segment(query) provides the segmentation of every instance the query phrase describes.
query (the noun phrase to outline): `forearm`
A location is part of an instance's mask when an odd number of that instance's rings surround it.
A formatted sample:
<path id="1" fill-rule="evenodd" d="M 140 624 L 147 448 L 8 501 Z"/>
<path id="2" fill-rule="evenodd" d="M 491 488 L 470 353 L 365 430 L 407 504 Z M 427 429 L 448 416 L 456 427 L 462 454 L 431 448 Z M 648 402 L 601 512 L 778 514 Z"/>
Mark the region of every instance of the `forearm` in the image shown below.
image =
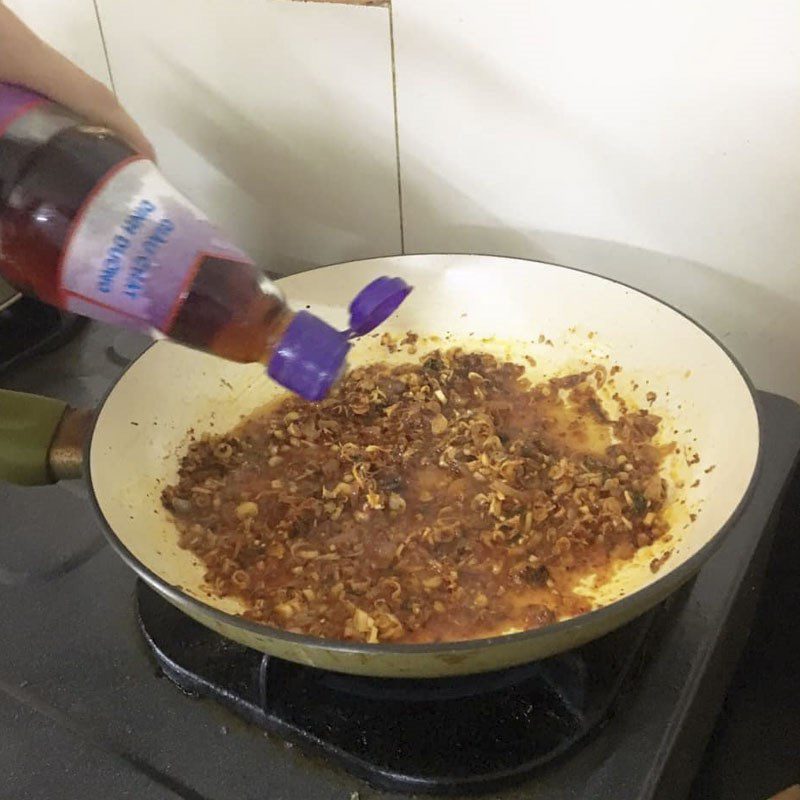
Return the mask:
<path id="1" fill-rule="evenodd" d="M 102 83 L 94 79 L 42 40 L 6 7 L 0 4 L 0 82 L 17 84 L 36 91 L 73 110 L 91 122 L 112 128 L 137 149 L 150 157 L 154 156 L 152 147 L 140 129 L 119 104 L 114 94 Z"/>

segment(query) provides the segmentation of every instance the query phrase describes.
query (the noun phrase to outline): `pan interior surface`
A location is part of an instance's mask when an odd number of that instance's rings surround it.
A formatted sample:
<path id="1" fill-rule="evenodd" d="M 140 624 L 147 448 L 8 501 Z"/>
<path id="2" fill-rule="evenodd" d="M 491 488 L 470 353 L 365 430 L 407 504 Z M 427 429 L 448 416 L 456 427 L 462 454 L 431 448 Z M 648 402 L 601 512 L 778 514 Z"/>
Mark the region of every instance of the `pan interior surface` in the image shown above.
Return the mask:
<path id="1" fill-rule="evenodd" d="M 542 379 L 595 365 L 621 366 L 618 386 L 627 401 L 664 417 L 662 441 L 676 441 L 680 448 L 665 467 L 671 488 L 670 537 L 645 548 L 600 586 L 587 580 L 584 591 L 597 607 L 615 606 L 618 599 L 635 594 L 649 597 L 638 609 L 630 608 L 602 632 L 643 611 L 688 577 L 688 565 L 700 566 L 698 555 L 728 523 L 748 489 L 756 469 L 759 445 L 758 417 L 750 387 L 735 363 L 710 336 L 680 313 L 629 287 L 581 272 L 540 263 L 486 256 L 438 255 L 376 259 L 306 272 L 280 282 L 292 306 L 305 307 L 342 329 L 347 325 L 347 303 L 369 280 L 382 275 L 401 275 L 416 289 L 380 332 L 399 334 L 412 331 L 424 337 L 439 337 L 428 346 L 487 350 L 523 364 L 526 355 L 536 360 L 530 377 Z M 227 635 L 277 655 L 336 668 L 312 654 L 294 637 L 230 617 L 208 615 L 210 607 L 235 616 L 243 610 L 237 599 L 214 597 L 203 584 L 203 568 L 191 554 L 177 547 L 177 532 L 159 500 L 162 489 L 173 479 L 190 434 L 222 433 L 283 392 L 256 366 L 234 364 L 166 342 L 158 342 L 142 355 L 121 378 L 99 412 L 88 461 L 95 500 L 118 548 L 173 603 L 186 595 L 200 602 L 185 607 L 194 617 Z M 537 631 L 515 657 L 533 659 L 573 645 L 586 631 L 564 636 L 564 622 Z M 390 358 L 376 336 L 356 342 L 349 362 L 357 364 Z M 358 656 L 384 647 L 354 646 Z M 312 645 L 324 653 L 328 643 L 318 640 Z M 407 651 L 435 650 L 436 646 L 421 645 Z M 402 351 L 390 357 L 396 360 L 412 358 Z M 656 572 L 651 564 L 667 556 Z"/>

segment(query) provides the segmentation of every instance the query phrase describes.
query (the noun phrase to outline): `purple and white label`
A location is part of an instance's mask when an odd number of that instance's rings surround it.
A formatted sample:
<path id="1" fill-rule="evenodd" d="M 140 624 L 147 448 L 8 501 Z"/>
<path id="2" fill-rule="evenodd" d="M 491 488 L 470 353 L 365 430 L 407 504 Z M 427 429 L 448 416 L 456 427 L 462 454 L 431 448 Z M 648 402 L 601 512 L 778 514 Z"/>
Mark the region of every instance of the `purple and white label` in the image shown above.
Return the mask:
<path id="1" fill-rule="evenodd" d="M 19 117 L 46 101 L 42 96 L 14 85 L 0 83 L 0 136 Z"/>
<path id="2" fill-rule="evenodd" d="M 166 181 L 152 162 L 135 156 L 113 169 L 94 190 L 76 218 L 63 257 L 60 274 L 61 289 L 67 310 L 107 322 L 146 331 L 154 329 L 167 332 L 189 290 L 201 262 L 207 257 L 216 257 L 244 263 L 253 263 L 246 254 L 226 241 L 198 209 Z"/>

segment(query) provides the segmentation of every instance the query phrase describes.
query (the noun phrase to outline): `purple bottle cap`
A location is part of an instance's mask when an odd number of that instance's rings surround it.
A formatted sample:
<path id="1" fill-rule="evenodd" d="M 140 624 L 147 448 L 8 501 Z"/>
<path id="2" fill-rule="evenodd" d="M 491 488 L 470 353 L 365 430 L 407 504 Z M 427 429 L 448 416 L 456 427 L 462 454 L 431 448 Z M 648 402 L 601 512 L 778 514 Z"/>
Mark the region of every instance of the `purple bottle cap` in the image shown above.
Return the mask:
<path id="1" fill-rule="evenodd" d="M 318 401 L 325 397 L 344 369 L 351 338 L 367 333 L 375 328 L 393 313 L 411 291 L 411 287 L 402 279 L 382 277 L 372 282 L 360 292 L 350 305 L 350 329 L 340 332 L 319 318 L 305 311 L 298 312 L 291 321 L 269 362 L 267 371 L 270 377 L 288 389 L 309 401 Z"/>
<path id="2" fill-rule="evenodd" d="M 268 373 L 270 377 L 291 391 L 310 401 L 317 401 L 324 398 L 338 378 L 344 366 L 350 346 L 347 335 L 337 330 L 322 320 L 305 311 L 300 311 L 293 318 L 268 364 Z"/>
<path id="3" fill-rule="evenodd" d="M 361 336 L 371 331 L 387 319 L 399 306 L 413 289 L 401 278 L 380 277 L 369 284 L 356 296 L 349 306 L 350 318 L 350 333 L 354 336 Z"/>

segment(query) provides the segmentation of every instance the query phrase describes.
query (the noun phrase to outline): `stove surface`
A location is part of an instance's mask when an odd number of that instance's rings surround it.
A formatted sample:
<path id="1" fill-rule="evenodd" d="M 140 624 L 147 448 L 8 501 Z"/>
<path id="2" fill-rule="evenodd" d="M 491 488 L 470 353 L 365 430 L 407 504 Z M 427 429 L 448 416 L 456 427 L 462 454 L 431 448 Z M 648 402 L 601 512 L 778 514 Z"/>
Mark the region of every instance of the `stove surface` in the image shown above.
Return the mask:
<path id="1" fill-rule="evenodd" d="M 59 310 L 27 297 L 4 296 L 4 287 L 0 283 L 0 373 L 3 373 L 45 353 L 50 352 L 60 347 L 82 329 L 86 323 L 85 319 Z"/>
<path id="2" fill-rule="evenodd" d="M 4 525 L 0 543 L 0 636 L 0 794 L 20 798 L 136 798 L 338 800 L 402 797 L 372 788 L 323 757 L 312 756 L 245 722 L 215 702 L 187 697 L 159 673 L 138 628 L 135 606 L 136 577 L 105 544 L 80 483 L 35 489 L 0 486 Z M 497 800 L 593 798 L 597 800 L 678 799 L 686 794 L 748 631 L 772 537 L 773 513 L 800 448 L 800 408 L 782 397 L 761 393 L 764 454 L 758 486 L 740 520 L 696 580 L 678 594 L 659 628 L 651 659 L 601 731 L 566 756 L 518 785 L 484 795 Z M 80 406 L 96 403 L 126 362 L 147 342 L 94 325 L 63 348 L 3 376 L 2 386 L 52 394 Z"/>
<path id="3" fill-rule="evenodd" d="M 221 637 L 183 614 L 140 581 L 137 586 L 137 611 L 142 632 L 162 672 L 186 692 L 218 702 L 246 720 L 337 763 L 376 786 L 387 790 L 451 795 L 467 791 L 485 793 L 520 781 L 557 759 L 565 757 L 609 718 L 620 697 L 632 689 L 645 666 L 661 622 L 668 613 L 668 603 L 584 647 L 543 660 L 489 673 L 437 679 L 381 679 L 332 673 L 272 658 Z"/>

